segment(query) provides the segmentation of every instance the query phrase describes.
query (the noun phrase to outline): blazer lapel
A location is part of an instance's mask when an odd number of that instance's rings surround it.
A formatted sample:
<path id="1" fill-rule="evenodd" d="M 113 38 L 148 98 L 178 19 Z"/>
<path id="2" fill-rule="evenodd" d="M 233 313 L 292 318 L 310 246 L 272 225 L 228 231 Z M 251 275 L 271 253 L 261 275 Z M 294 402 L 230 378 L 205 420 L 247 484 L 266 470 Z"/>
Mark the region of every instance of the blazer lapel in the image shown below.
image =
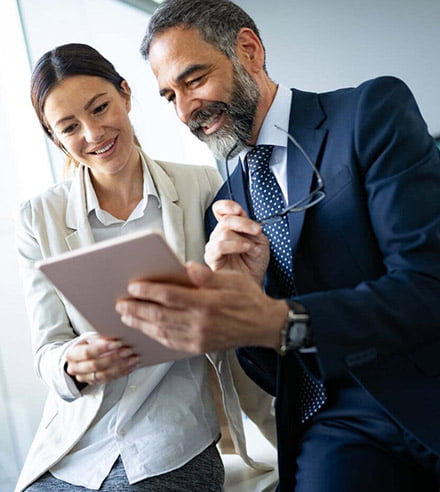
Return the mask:
<path id="1" fill-rule="evenodd" d="M 71 250 L 90 245 L 95 242 L 91 228 L 87 218 L 86 199 L 84 179 L 84 172 L 86 172 L 86 168 L 82 166 L 75 170 L 75 177 L 74 177 L 68 199 L 66 211 L 66 226 L 74 231 L 71 234 L 67 235 L 65 239 L 67 246 Z"/>
<path id="2" fill-rule="evenodd" d="M 162 195 L 161 198 L 162 214 L 164 233 L 166 240 L 179 258 L 184 262 L 186 261 L 185 242 L 181 239 L 185 237 L 183 222 L 183 210 L 166 196 Z"/>
<path id="3" fill-rule="evenodd" d="M 306 93 L 293 89 L 293 100 L 288 132 L 295 138 L 318 168 L 320 152 L 327 130 L 317 129 L 318 125 L 325 119 L 325 115 L 320 107 L 317 94 Z M 299 149 L 289 140 L 287 154 L 287 175 L 289 204 L 293 204 L 305 197 L 312 189 L 312 185 L 316 184 L 314 180 L 314 171 Z M 293 251 L 295 252 L 301 233 L 304 221 L 305 211 L 288 214 L 289 225 Z"/>
<path id="4" fill-rule="evenodd" d="M 184 226 L 184 216 L 182 208 L 175 203 L 178 201 L 178 193 L 172 181 L 165 171 L 157 162 L 156 166 L 147 155 L 143 153 L 143 156 L 151 174 L 161 201 L 163 226 L 164 230 L 164 235 L 167 241 L 176 254 L 182 261 L 186 261 L 185 233 Z"/>
<path id="5" fill-rule="evenodd" d="M 147 156 L 143 154 L 145 160 L 157 189 L 161 200 L 164 234 L 169 244 L 179 257 L 184 261 L 186 258 L 183 213 L 182 209 L 175 203 L 178 199 L 177 191 L 169 177 L 161 167 L 152 164 Z M 76 170 L 68 200 L 66 212 L 66 224 L 68 228 L 72 229 L 72 233 L 67 235 L 65 239 L 67 245 L 70 250 L 89 245 L 94 244 L 94 237 L 89 223 L 87 219 L 87 212 L 85 199 L 84 166 Z"/>

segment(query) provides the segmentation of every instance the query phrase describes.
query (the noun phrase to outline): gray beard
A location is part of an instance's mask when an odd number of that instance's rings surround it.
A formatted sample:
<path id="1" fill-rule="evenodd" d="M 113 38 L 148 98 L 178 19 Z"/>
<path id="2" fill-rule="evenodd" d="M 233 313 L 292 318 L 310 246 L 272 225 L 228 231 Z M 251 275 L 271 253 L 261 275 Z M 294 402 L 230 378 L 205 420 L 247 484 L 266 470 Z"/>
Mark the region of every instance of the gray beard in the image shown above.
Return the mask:
<path id="1" fill-rule="evenodd" d="M 233 61 L 234 71 L 233 89 L 230 103 L 214 102 L 197 111 L 189 121 L 188 125 L 191 131 L 202 141 L 206 143 L 211 151 L 217 159 L 224 160 L 229 153 L 229 159 L 238 154 L 247 144 L 251 137 L 256 112 L 260 95 L 259 89 L 256 83 L 244 68 L 237 62 Z M 220 130 L 211 135 L 207 135 L 203 132 L 202 125 L 207 122 L 215 115 L 222 112 L 226 114 L 227 120 Z M 235 145 L 237 145 L 233 152 L 230 152 Z"/>

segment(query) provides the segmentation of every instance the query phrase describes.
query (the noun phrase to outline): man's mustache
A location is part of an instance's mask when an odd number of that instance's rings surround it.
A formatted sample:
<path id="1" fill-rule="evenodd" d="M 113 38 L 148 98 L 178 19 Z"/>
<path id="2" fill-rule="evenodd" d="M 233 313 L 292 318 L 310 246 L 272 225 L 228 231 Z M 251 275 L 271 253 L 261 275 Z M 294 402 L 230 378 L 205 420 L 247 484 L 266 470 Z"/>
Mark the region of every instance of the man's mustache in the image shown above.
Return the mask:
<path id="1" fill-rule="evenodd" d="M 197 133 L 201 131 L 203 126 L 204 126 L 219 115 L 222 111 L 229 114 L 228 106 L 226 103 L 220 102 L 213 102 L 195 111 L 191 117 L 188 121 L 188 126 L 193 133 Z"/>

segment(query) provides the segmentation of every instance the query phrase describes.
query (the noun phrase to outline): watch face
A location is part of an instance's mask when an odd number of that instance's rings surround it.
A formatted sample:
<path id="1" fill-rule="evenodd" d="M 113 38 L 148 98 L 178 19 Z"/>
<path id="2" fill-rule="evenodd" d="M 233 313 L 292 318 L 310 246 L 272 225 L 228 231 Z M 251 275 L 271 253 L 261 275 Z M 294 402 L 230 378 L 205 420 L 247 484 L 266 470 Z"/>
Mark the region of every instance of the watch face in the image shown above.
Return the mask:
<path id="1" fill-rule="evenodd" d="M 290 344 L 294 345 L 294 348 L 304 348 L 307 337 L 307 327 L 306 323 L 302 322 L 293 322 L 290 329 L 289 334 L 289 346 Z"/>
<path id="2" fill-rule="evenodd" d="M 287 338 L 287 344 L 288 348 L 297 349 L 306 347 L 309 339 L 309 333 L 310 329 L 309 322 L 309 318 L 308 314 L 304 313 L 300 313 L 290 310 L 288 318 L 290 326 L 288 327 Z"/>
<path id="3" fill-rule="evenodd" d="M 299 312 L 296 311 L 294 306 L 290 308 L 286 322 L 281 332 L 280 347 L 278 351 L 282 356 L 289 350 L 296 350 L 302 348 L 308 347 L 311 339 L 310 332 L 310 319 L 304 307 L 297 303 L 293 303 L 301 308 Z"/>

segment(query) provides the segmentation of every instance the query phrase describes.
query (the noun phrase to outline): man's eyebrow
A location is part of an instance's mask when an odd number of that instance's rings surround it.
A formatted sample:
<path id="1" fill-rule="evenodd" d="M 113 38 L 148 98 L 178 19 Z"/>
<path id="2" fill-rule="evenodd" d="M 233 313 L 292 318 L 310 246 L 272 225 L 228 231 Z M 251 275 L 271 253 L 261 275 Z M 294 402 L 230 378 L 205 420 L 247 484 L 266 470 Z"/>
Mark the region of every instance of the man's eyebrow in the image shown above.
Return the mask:
<path id="1" fill-rule="evenodd" d="M 188 77 L 192 75 L 192 74 L 201 70 L 206 70 L 212 65 L 208 64 L 193 64 L 184 69 L 180 74 L 178 74 L 174 81 L 177 84 L 179 84 Z M 170 91 L 170 89 L 168 88 L 164 88 L 160 90 L 159 94 L 163 97 L 166 93 Z"/>

